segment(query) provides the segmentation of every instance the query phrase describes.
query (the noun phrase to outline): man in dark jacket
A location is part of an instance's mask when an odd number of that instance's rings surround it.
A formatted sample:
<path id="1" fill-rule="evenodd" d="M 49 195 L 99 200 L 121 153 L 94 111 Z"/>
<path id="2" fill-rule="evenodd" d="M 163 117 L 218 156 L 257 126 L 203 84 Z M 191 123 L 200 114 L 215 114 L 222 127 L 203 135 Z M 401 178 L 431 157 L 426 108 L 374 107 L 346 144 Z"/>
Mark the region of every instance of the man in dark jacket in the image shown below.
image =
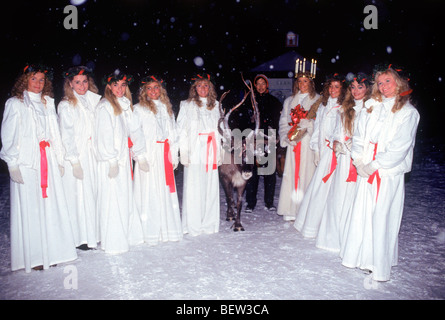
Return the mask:
<path id="1" fill-rule="evenodd" d="M 255 92 L 255 96 L 260 114 L 260 127 L 266 135 L 271 136 L 271 129 L 275 130 L 275 139 L 268 142 L 268 146 L 271 150 L 271 155 L 276 155 L 276 141 L 279 141 L 278 133 L 280 113 L 282 108 L 281 102 L 275 97 L 268 92 L 269 85 L 267 77 L 261 74 L 256 76 L 254 80 Z M 275 156 L 273 156 L 273 159 L 269 158 L 273 161 L 273 173 L 268 170 L 262 170 L 269 172 L 263 175 L 264 183 L 264 201 L 266 208 L 270 211 L 276 211 L 276 207 L 274 205 L 274 197 L 276 182 L 276 169 Z M 257 166 L 254 169 L 253 175 L 248 181 L 246 189 L 246 201 L 247 203 L 246 212 L 252 212 L 257 203 L 257 194 L 260 176 Z M 270 164 L 263 164 L 259 167 L 264 167 Z"/>

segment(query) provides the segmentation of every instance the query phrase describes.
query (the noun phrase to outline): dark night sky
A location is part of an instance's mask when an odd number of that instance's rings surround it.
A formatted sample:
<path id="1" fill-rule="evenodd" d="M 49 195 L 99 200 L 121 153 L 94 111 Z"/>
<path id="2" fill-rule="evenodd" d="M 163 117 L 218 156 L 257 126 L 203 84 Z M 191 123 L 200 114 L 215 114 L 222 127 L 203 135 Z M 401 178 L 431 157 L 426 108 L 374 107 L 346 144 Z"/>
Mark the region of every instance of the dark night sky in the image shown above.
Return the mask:
<path id="1" fill-rule="evenodd" d="M 444 101 L 443 94 L 445 77 L 440 35 L 445 14 L 445 7 L 439 0 L 409 1 L 355 1 L 227 0 L 223 1 L 187 0 L 142 1 L 88 0 L 78 7 L 78 30 L 66 30 L 62 24 L 66 16 L 62 10 L 70 1 L 36 1 L 8 1 L 1 20 L 2 66 L 1 106 L 5 102 L 17 75 L 27 62 L 40 61 L 54 68 L 54 83 L 56 99 L 61 95 L 62 71 L 75 64 L 94 66 L 96 82 L 100 85 L 102 77 L 117 68 L 126 69 L 138 79 L 145 74 L 157 74 L 165 79 L 169 93 L 174 103 L 187 97 L 190 78 L 198 72 L 207 72 L 216 75 L 216 84 L 220 92 L 241 86 L 240 72 L 246 73 L 252 68 L 290 50 L 294 50 L 309 58 L 316 58 L 322 71 L 316 81 L 319 88 L 326 74 L 334 72 L 344 73 L 362 71 L 371 73 L 375 64 L 385 62 L 401 65 L 411 73 L 411 84 L 414 89 L 413 97 L 422 117 L 419 131 L 429 137 L 443 133 Z M 378 30 L 363 29 L 363 21 L 367 15 L 362 11 L 367 4 L 374 4 L 378 10 Z M 299 34 L 299 48 L 286 48 L 285 41 L 288 30 Z M 194 62 L 195 57 L 201 57 L 205 64 L 197 66 Z M 132 92 L 136 93 L 137 85 L 132 84 Z"/>

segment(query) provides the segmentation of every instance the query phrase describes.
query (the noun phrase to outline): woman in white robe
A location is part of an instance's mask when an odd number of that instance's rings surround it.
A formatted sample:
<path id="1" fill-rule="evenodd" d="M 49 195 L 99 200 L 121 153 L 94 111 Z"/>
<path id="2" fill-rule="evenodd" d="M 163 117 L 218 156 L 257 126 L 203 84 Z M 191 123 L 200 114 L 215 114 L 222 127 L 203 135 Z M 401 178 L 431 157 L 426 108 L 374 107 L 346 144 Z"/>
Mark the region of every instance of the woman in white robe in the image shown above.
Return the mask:
<path id="1" fill-rule="evenodd" d="M 312 77 L 305 73 L 299 73 L 294 84 L 294 94 L 285 99 L 279 122 L 279 129 L 280 145 L 287 149 L 281 186 L 278 203 L 277 214 L 283 216 L 284 221 L 294 221 L 306 190 L 314 173 L 316 167 L 314 163 L 314 152 L 309 146 L 310 139 L 312 135 L 314 118 L 310 119 L 307 116 L 311 107 L 317 100 L 321 96 L 315 92 L 315 85 Z M 298 107 L 299 105 L 303 112 L 307 112 L 306 117 L 299 120 L 298 127 L 307 132 L 297 141 L 290 141 L 288 137 L 288 133 L 292 126 L 291 110 Z M 296 167 L 298 161 L 298 168 Z"/>
<path id="2" fill-rule="evenodd" d="M 365 159 L 357 162 L 357 173 L 367 180 L 366 189 L 361 199 L 357 197 L 350 215 L 351 222 L 355 220 L 363 221 L 362 226 L 354 236 L 346 238 L 346 247 L 351 242 L 354 246 L 359 246 L 359 250 L 354 251 L 355 256 L 349 257 L 348 261 L 343 257 L 343 265 L 350 267 L 357 267 L 371 271 L 373 281 L 389 281 L 392 267 L 398 264 L 398 236 L 403 212 L 405 191 L 404 186 L 404 174 L 411 170 L 416 134 L 420 116 L 415 107 L 411 104 L 410 99 L 411 90 L 408 81 L 403 75 L 402 70 L 390 67 L 378 68 L 375 73 L 372 97 L 369 102 L 369 108 L 375 109 L 368 116 L 366 128 L 364 135 L 364 145 L 374 145 L 372 160 Z M 370 210 L 363 206 L 370 206 Z"/>
<path id="3" fill-rule="evenodd" d="M 220 216 L 220 199 L 218 166 L 221 162 L 221 138 L 217 128 L 220 115 L 216 92 L 209 75 L 205 76 L 198 75 L 190 89 L 188 100 L 181 101 L 177 121 L 179 137 L 180 159 L 184 167 L 182 210 L 183 233 L 194 236 L 219 232 Z"/>
<path id="4" fill-rule="evenodd" d="M 333 74 L 325 83 L 322 95 L 322 101 L 316 112 L 316 119 L 314 125 L 314 131 L 310 140 L 310 147 L 314 152 L 314 162 L 317 167 L 304 196 L 295 221 L 294 226 L 305 238 L 314 238 L 317 236 L 328 193 L 332 180 L 329 175 L 335 170 L 335 154 L 333 151 L 333 138 L 337 120 L 338 120 L 337 114 L 340 108 L 345 95 L 344 81 L 342 77 L 337 74 Z"/>
<path id="5" fill-rule="evenodd" d="M 143 243 L 143 236 L 140 218 L 135 204 L 133 190 L 133 158 L 140 163 L 139 170 L 147 168 L 147 162 L 143 155 L 146 151 L 142 129 L 133 114 L 132 108 L 131 95 L 128 85 L 133 77 L 117 71 L 105 79 L 106 85 L 104 97 L 99 103 L 97 109 L 94 139 L 95 147 L 98 160 L 98 198 L 97 202 L 99 218 L 101 249 L 108 253 L 122 253 L 128 251 L 132 245 Z"/>
<path id="6" fill-rule="evenodd" d="M 334 137 L 334 148 L 337 158 L 337 166 L 331 178 L 332 182 L 327 199 L 315 245 L 319 248 L 335 252 L 340 252 L 341 238 L 343 234 L 347 213 L 355 198 L 357 175 L 356 169 L 352 162 L 351 155 L 352 136 L 357 125 L 356 117 L 360 114 L 365 100 L 369 99 L 371 88 L 370 78 L 365 74 L 359 72 L 356 76 L 352 75 L 348 81 L 349 85 L 347 90 L 346 97 L 338 114 L 340 118 L 337 122 L 337 126 Z"/>
<path id="7" fill-rule="evenodd" d="M 10 186 L 11 270 L 25 269 L 27 273 L 34 269 L 47 269 L 52 265 L 75 260 L 77 255 L 61 178 L 64 172 L 63 163 L 63 151 L 52 92 L 52 87 L 47 67 L 36 65 L 27 65 L 15 84 L 12 93 L 12 97 L 7 100 L 3 117 L 1 130 L 2 146 L 0 157 L 7 163 L 11 179 Z"/>
<path id="8" fill-rule="evenodd" d="M 139 103 L 134 106 L 134 116 L 139 119 L 144 133 L 147 153 L 146 157 L 149 165 L 149 171 L 138 170 L 139 164 L 135 164 L 134 188 L 136 204 L 140 215 L 145 242 L 150 245 L 155 245 L 161 242 L 182 240 L 183 235 L 179 204 L 174 173 L 178 163 L 178 139 L 175 119 L 171 103 L 166 90 L 162 84 L 162 80 L 150 75 L 141 81 L 139 97 Z"/>
<path id="9" fill-rule="evenodd" d="M 98 90 L 91 76 L 91 71 L 85 67 L 73 67 L 64 73 L 65 78 L 64 87 L 64 97 L 58 106 L 59 122 L 60 130 L 65 153 L 65 163 L 66 173 L 63 177 L 63 185 L 68 204 L 68 208 L 73 229 L 76 246 L 81 249 L 96 248 L 99 241 L 99 227 L 96 203 L 97 195 L 97 161 L 94 154 L 92 141 L 94 122 L 95 109 L 101 97 L 97 94 Z"/>

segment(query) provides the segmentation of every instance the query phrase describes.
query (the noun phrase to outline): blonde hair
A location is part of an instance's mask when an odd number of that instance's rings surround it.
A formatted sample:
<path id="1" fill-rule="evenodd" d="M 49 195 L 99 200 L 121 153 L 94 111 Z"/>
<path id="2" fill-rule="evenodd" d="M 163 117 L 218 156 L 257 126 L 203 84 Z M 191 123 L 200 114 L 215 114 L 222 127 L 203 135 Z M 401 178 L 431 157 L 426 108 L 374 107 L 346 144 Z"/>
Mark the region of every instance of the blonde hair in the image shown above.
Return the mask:
<path id="1" fill-rule="evenodd" d="M 28 89 L 28 83 L 29 79 L 37 73 L 41 73 L 45 75 L 45 83 L 41 93 L 41 99 L 42 103 L 46 105 L 46 101 L 43 97 L 48 96 L 54 98 L 52 83 L 45 73 L 38 71 L 32 72 L 25 73 L 19 76 L 16 81 L 11 91 L 11 95 L 23 101 L 23 95 L 24 91 Z"/>
<path id="2" fill-rule="evenodd" d="M 106 85 L 104 94 L 104 98 L 107 99 L 112 106 L 114 111 L 114 113 L 116 116 L 122 113 L 122 109 L 118 101 L 117 102 L 117 97 L 113 94 L 109 86 L 110 85 Z M 129 99 L 131 109 L 133 110 L 132 96 L 127 82 L 127 85 L 124 96 Z"/>
<path id="3" fill-rule="evenodd" d="M 169 114 L 172 118 L 174 114 L 173 112 L 172 105 L 168 96 L 167 91 L 162 85 L 160 81 L 158 81 L 152 80 L 154 81 L 147 82 L 142 85 L 139 90 L 139 97 L 138 97 L 140 105 L 147 108 L 152 112 L 157 115 L 157 109 L 155 104 L 153 100 L 148 97 L 146 88 L 149 84 L 153 83 L 157 83 L 160 87 L 160 98 L 159 98 L 162 103 L 166 105 L 168 114 Z"/>
<path id="4" fill-rule="evenodd" d="M 68 77 L 70 78 L 65 78 L 64 83 L 64 95 L 63 100 L 64 100 L 68 101 L 71 105 L 75 107 L 77 104 L 77 99 L 74 94 L 74 90 L 72 88 L 70 84 L 71 81 L 73 81 L 74 77 Z M 90 91 L 97 94 L 99 91 L 93 79 L 88 75 L 86 75 L 88 80 L 88 91 Z"/>
<path id="5" fill-rule="evenodd" d="M 195 102 L 198 106 L 198 107 L 202 107 L 202 103 L 196 90 L 197 85 L 202 82 L 207 82 L 209 85 L 209 93 L 207 99 L 207 110 L 211 110 L 215 107 L 215 103 L 217 99 L 217 94 L 215 88 L 213 84 L 210 80 L 204 79 L 199 79 L 194 82 L 190 88 L 189 92 L 189 96 L 187 101 L 191 101 Z"/>
<path id="6" fill-rule="evenodd" d="M 311 78 L 307 77 L 305 78 L 309 79 L 309 96 L 312 100 L 316 95 L 316 92 L 314 80 Z M 294 82 L 292 90 L 292 94 L 295 95 L 299 92 L 299 90 L 298 79 L 302 77 L 297 77 Z"/>
<path id="7" fill-rule="evenodd" d="M 394 113 L 402 109 L 405 104 L 410 101 L 410 87 L 408 81 L 400 76 L 396 71 L 389 67 L 387 70 L 381 71 L 376 72 L 374 79 L 374 84 L 372 90 L 371 97 L 380 102 L 383 100 L 383 96 L 378 88 L 378 84 L 377 79 L 382 75 L 387 74 L 391 74 L 396 82 L 397 86 L 396 96 L 394 105 L 392 108 L 392 112 Z"/>

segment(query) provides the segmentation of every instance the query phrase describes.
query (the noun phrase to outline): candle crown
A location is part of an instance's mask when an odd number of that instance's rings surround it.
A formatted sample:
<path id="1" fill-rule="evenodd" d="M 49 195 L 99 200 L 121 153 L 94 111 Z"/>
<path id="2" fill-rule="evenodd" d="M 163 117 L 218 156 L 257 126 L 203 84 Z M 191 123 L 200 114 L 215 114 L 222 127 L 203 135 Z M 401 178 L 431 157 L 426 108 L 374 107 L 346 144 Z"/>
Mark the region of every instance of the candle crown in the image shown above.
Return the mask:
<path id="1" fill-rule="evenodd" d="M 304 59 L 298 59 L 296 60 L 295 71 L 295 78 L 304 77 L 310 78 L 311 79 L 315 79 L 316 75 L 317 62 L 315 59 L 311 59 L 310 71 L 306 70 L 306 58 L 302 58 Z"/>

